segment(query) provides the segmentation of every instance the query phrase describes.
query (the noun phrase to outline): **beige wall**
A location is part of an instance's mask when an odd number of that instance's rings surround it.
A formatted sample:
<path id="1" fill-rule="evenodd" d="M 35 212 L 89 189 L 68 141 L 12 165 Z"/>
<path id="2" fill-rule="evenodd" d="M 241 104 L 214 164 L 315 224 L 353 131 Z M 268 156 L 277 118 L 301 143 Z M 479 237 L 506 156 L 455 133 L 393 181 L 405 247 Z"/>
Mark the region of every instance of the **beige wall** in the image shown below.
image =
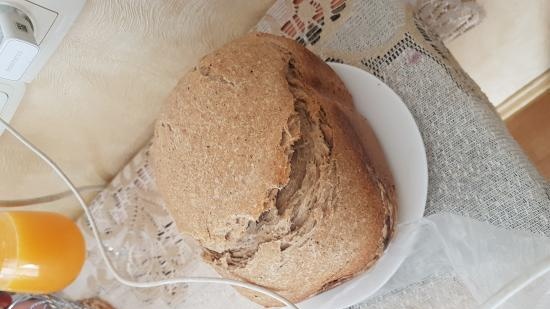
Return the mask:
<path id="1" fill-rule="evenodd" d="M 550 0 L 477 0 L 484 8 L 487 14 L 484 20 L 477 26 L 446 45 L 462 66 L 479 85 L 494 105 L 498 105 L 515 92 L 550 68 Z"/>

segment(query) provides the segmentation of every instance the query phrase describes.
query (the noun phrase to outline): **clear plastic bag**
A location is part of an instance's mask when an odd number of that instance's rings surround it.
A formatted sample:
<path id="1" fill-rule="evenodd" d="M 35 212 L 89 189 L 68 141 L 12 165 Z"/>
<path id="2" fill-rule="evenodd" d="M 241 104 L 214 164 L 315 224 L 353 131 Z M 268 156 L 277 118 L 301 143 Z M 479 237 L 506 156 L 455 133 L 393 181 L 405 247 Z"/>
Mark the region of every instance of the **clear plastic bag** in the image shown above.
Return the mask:
<path id="1" fill-rule="evenodd" d="M 407 308 L 458 308 L 462 309 L 477 308 L 501 288 L 531 267 L 550 255 L 550 239 L 519 231 L 505 230 L 492 225 L 456 215 L 438 214 L 423 219 L 412 224 L 416 225 L 416 234 L 409 235 L 416 238 L 415 244 L 396 274 L 374 295 L 362 304 L 354 306 L 354 308 L 390 308 L 394 309 Z M 550 308 L 550 276 L 543 276 L 510 299 L 500 308 Z"/>

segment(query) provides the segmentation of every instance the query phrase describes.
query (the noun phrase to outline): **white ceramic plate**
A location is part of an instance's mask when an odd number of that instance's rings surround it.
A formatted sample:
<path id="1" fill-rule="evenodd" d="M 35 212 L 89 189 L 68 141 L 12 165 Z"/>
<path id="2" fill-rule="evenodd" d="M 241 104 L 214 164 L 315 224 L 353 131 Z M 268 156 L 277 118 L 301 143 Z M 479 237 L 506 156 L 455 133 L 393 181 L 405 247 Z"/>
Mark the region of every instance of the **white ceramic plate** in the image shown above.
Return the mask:
<path id="1" fill-rule="evenodd" d="M 406 106 L 397 94 L 381 81 L 367 72 L 349 65 L 329 63 L 333 70 L 337 73 L 352 95 L 356 109 L 367 119 L 378 139 L 386 158 L 395 183 L 398 202 L 397 223 L 398 227 L 394 236 L 382 257 L 370 270 L 345 283 L 311 298 L 298 304 L 300 309 L 333 309 L 344 308 L 361 302 L 381 288 L 397 270 L 410 251 L 414 241 L 414 225 L 406 225 L 407 222 L 411 222 L 422 218 L 424 212 L 427 195 L 428 177 L 427 162 L 424 145 L 419 131 L 414 119 Z"/>

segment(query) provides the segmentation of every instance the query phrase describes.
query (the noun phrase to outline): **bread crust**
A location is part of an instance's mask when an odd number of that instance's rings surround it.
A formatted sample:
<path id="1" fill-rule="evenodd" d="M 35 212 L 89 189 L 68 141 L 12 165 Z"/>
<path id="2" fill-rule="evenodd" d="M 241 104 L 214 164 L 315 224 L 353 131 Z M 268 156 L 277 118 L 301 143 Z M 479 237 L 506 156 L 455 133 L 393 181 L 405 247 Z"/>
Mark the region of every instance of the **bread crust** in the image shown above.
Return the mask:
<path id="1" fill-rule="evenodd" d="M 391 185 L 376 175 L 348 118 L 354 109 L 351 96 L 333 70 L 319 58 L 292 40 L 266 34 L 253 33 L 231 42 L 201 60 L 197 67 L 180 81 L 172 93 L 156 125 L 152 156 L 157 185 L 180 230 L 193 236 L 204 248 L 204 257 L 222 276 L 254 283 L 269 288 L 296 302 L 333 286 L 372 266 L 382 253 L 391 236 L 395 214 Z M 248 291 L 239 291 L 264 306 L 279 305 L 275 301 Z"/>

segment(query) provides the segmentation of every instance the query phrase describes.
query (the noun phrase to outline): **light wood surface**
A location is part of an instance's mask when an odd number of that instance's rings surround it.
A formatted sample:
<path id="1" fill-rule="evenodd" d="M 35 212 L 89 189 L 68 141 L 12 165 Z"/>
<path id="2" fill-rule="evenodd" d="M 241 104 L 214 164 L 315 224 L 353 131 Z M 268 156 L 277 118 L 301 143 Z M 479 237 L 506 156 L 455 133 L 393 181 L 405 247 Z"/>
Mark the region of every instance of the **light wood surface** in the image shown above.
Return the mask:
<path id="1" fill-rule="evenodd" d="M 550 90 L 547 90 L 544 94 L 531 103 L 526 107 L 513 115 L 506 121 L 508 128 L 513 136 L 523 148 L 529 157 L 539 170 L 543 176 L 550 180 Z"/>
<path id="2" fill-rule="evenodd" d="M 524 108 L 546 92 L 546 91 L 550 90 L 550 70 L 547 70 L 546 72 L 522 88 L 506 100 L 501 104 L 496 107 L 497 111 L 503 119 L 507 119 Z M 549 55 L 550 58 L 550 52 Z"/>

